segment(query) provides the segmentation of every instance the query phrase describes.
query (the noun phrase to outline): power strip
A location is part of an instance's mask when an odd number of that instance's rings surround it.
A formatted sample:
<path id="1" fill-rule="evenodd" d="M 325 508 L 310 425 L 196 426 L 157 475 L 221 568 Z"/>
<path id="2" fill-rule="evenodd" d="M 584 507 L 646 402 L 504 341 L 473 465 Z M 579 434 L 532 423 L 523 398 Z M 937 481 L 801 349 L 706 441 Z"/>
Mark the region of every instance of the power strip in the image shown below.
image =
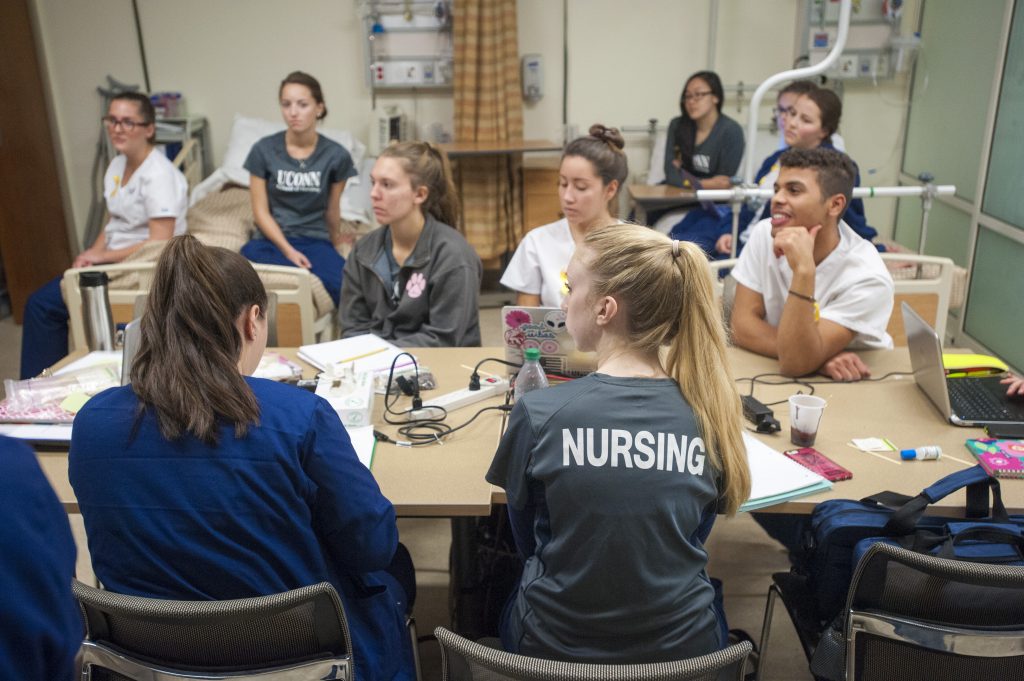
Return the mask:
<path id="1" fill-rule="evenodd" d="M 420 409 L 409 413 L 407 419 L 411 421 L 423 419 L 438 418 L 445 414 L 438 407 L 442 408 L 449 412 L 504 393 L 510 387 L 507 379 L 494 376 L 481 378 L 479 390 L 471 390 L 467 388 L 442 395 L 432 399 Z"/>

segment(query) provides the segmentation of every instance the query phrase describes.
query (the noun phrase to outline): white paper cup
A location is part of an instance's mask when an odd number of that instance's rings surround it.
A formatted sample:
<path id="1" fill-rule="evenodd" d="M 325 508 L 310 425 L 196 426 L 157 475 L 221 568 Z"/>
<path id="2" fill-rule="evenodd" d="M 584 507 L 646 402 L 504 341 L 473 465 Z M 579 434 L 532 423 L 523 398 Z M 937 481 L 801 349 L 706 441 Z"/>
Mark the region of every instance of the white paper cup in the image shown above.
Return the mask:
<path id="1" fill-rule="evenodd" d="M 809 447 L 814 445 L 822 414 L 827 402 L 822 398 L 810 395 L 801 395 L 794 395 L 789 398 L 791 435 L 791 443 L 801 447 Z"/>

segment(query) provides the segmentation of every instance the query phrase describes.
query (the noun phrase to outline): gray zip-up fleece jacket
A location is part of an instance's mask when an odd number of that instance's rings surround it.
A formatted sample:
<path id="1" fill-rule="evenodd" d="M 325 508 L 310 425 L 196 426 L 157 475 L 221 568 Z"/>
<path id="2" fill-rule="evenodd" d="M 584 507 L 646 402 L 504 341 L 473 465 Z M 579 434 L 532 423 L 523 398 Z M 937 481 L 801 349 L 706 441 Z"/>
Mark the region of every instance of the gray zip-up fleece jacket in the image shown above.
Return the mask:
<path id="1" fill-rule="evenodd" d="M 480 346 L 478 299 L 482 275 L 482 264 L 476 252 L 455 229 L 427 215 L 424 228 L 413 250 L 398 273 L 398 300 L 385 284 L 388 268 L 385 246 L 388 225 L 373 231 L 358 241 L 346 263 L 341 294 L 341 312 L 342 338 L 371 332 L 402 347 Z"/>

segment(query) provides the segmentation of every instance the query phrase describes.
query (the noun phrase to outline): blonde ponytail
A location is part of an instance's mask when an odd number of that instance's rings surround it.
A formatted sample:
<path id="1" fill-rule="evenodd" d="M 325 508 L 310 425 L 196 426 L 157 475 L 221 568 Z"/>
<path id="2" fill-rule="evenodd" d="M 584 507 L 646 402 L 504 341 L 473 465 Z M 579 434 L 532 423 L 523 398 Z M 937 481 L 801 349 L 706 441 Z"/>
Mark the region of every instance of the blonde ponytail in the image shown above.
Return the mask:
<path id="1" fill-rule="evenodd" d="M 624 301 L 630 315 L 630 343 L 640 352 L 655 352 L 668 344 L 666 372 L 676 380 L 684 397 L 692 407 L 712 465 L 722 473 L 721 509 L 729 515 L 733 515 L 750 495 L 750 477 L 742 435 L 741 402 L 726 358 L 726 333 L 720 310 L 716 304 L 706 258 L 698 246 L 688 242 L 675 242 L 649 228 L 633 225 L 615 225 L 592 230 L 583 244 L 591 256 L 586 263 L 592 275 L 593 295 L 612 295 Z"/>
<path id="2" fill-rule="evenodd" d="M 679 312 L 678 332 L 670 343 L 667 359 L 667 370 L 678 382 L 683 393 L 693 409 L 712 459 L 723 473 L 722 510 L 732 516 L 750 495 L 750 476 L 742 434 L 742 412 L 740 398 L 726 357 L 726 334 L 721 311 L 716 303 L 706 257 L 699 247 L 689 242 L 678 242 L 680 256 L 674 259 L 682 275 L 683 287 Z"/>

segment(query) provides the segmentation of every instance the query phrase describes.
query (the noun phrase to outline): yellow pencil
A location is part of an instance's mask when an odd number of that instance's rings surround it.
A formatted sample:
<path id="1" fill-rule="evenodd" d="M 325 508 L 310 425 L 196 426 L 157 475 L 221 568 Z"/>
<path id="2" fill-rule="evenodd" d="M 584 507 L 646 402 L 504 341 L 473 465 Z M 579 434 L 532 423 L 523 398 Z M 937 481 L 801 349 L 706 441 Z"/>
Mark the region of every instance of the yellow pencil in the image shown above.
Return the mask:
<path id="1" fill-rule="evenodd" d="M 386 348 L 380 348 L 358 355 L 337 361 L 336 364 L 343 364 L 351 362 L 384 352 L 388 349 Z"/>

